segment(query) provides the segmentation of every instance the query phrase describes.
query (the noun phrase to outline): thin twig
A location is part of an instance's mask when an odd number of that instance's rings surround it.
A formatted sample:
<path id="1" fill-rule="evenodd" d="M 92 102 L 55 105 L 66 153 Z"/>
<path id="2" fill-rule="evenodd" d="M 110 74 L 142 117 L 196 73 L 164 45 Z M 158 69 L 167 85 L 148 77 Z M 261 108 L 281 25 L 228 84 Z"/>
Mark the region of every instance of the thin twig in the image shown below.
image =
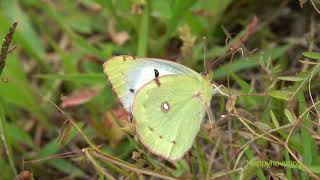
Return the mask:
<path id="1" fill-rule="evenodd" d="M 117 180 L 103 168 L 99 165 L 97 161 L 93 158 L 89 152 L 89 149 L 87 148 L 85 149 L 83 149 L 83 151 L 89 160 L 94 166 L 98 172 L 102 174 L 108 179 L 113 180 Z"/>
<path id="2" fill-rule="evenodd" d="M 234 169 L 232 170 L 219 173 L 216 173 L 213 177 L 212 175 L 211 179 L 215 179 L 219 177 L 226 176 L 226 175 L 234 173 L 239 171 L 243 171 L 243 168 L 237 168 L 239 169 Z"/>
<path id="3" fill-rule="evenodd" d="M 221 138 L 221 136 L 219 136 L 213 149 L 212 150 L 209 160 L 207 171 L 206 176 L 206 180 L 209 180 L 210 178 L 210 174 L 214 160 L 214 158 L 216 154 L 218 148 L 220 144 Z"/>
<path id="4" fill-rule="evenodd" d="M 99 158 L 104 160 L 108 162 L 110 162 L 114 164 L 130 170 L 140 174 L 143 174 L 147 175 L 164 179 L 173 180 L 175 180 L 175 178 L 168 176 L 146 170 L 137 168 L 133 166 L 129 166 L 125 164 L 121 163 L 110 158 L 102 155 L 101 154 L 94 151 L 93 153 L 92 151 L 92 155 Z"/>

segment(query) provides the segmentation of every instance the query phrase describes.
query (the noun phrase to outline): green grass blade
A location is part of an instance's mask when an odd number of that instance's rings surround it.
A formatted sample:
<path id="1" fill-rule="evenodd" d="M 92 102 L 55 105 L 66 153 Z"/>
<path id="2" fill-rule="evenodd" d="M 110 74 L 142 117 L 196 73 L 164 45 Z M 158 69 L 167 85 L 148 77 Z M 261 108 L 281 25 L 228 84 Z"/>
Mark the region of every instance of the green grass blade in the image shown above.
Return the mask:
<path id="1" fill-rule="evenodd" d="M 35 93 L 31 86 L 21 65 L 21 63 L 15 55 L 12 55 L 8 57 L 4 73 L 8 76 L 8 83 L 0 82 L 0 94 L 5 101 L 12 103 L 29 111 L 33 113 L 38 120 L 46 127 L 51 127 L 45 114 L 39 106 L 40 99 Z"/>
<path id="2" fill-rule="evenodd" d="M 280 127 L 279 123 L 275 115 L 271 109 L 270 110 L 271 119 L 275 127 L 278 128 Z"/>
<path id="3" fill-rule="evenodd" d="M 149 8 L 152 7 L 148 4 L 152 2 L 150 1 L 147 1 L 144 6 L 143 14 L 141 18 L 140 16 L 140 23 L 138 35 L 138 47 L 137 56 L 145 57 L 147 54 L 147 49 L 148 46 L 147 42 L 149 33 L 149 16 L 150 12 Z"/>
<path id="4" fill-rule="evenodd" d="M 305 52 L 302 54 L 306 57 L 317 60 L 320 60 L 320 53 L 314 52 Z"/>
<path id="5" fill-rule="evenodd" d="M 10 144 L 8 142 L 7 124 L 7 123 L 5 119 L 4 108 L 3 103 L 4 103 L 1 97 L 0 98 L 0 133 L 1 139 L 4 145 L 6 154 L 7 154 L 8 160 L 11 167 L 12 171 L 14 175 L 17 175 L 17 170 L 16 172 L 15 166 L 12 149 Z"/>
<path id="6" fill-rule="evenodd" d="M 98 73 L 90 73 L 86 74 L 67 74 L 63 75 L 55 74 L 40 74 L 35 77 L 43 79 L 54 80 L 59 79 L 69 81 L 80 83 L 97 84 L 106 84 L 106 78 L 104 74 Z"/>
<path id="7" fill-rule="evenodd" d="M 200 170 L 200 174 L 203 180 L 206 176 L 206 174 L 208 170 L 206 159 L 199 143 L 195 142 L 194 146 L 195 148 L 196 156 L 198 160 L 199 170 Z"/>
<path id="8" fill-rule="evenodd" d="M 288 180 L 292 180 L 293 179 L 292 176 L 292 172 L 291 168 L 286 168 L 286 171 Z M 285 150 L 285 160 L 288 162 L 292 161 L 290 159 L 290 158 L 289 154 L 287 150 Z"/>
<path id="9" fill-rule="evenodd" d="M 312 153 L 311 149 L 313 148 L 312 145 L 312 139 L 311 135 L 306 128 L 311 128 L 312 126 L 311 122 L 307 121 L 303 121 L 304 127 L 302 127 L 301 132 L 301 140 L 303 143 L 303 163 L 308 166 L 310 166 L 312 163 Z M 307 108 L 306 101 L 303 93 L 301 91 L 298 95 L 299 107 L 299 114 L 302 114 Z M 307 173 L 303 171 L 301 171 L 301 178 L 303 179 L 307 179 Z M 310 119 L 310 115 L 309 113 L 305 113 L 307 114 L 302 118 Z M 315 146 L 314 148 L 316 148 Z"/>
<path id="10" fill-rule="evenodd" d="M 250 148 L 247 148 L 244 152 L 247 157 L 249 161 L 252 160 L 254 160 L 254 155 L 252 151 L 251 152 Z M 266 180 L 266 178 L 261 168 L 257 168 L 257 170 L 256 175 L 257 175 L 259 179 L 264 180 Z M 244 144 L 245 144 L 244 140 L 242 139 L 244 138 L 240 138 L 241 143 Z"/>

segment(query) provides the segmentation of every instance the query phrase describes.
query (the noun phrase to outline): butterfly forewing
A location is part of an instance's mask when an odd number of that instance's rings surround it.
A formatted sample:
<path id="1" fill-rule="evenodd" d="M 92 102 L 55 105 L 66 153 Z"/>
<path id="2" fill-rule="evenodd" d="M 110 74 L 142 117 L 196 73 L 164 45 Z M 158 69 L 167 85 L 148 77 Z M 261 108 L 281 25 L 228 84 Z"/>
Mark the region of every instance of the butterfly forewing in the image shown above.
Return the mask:
<path id="1" fill-rule="evenodd" d="M 204 82 L 186 75 L 171 75 L 169 76 L 164 76 L 159 78 L 160 86 L 155 82 L 151 81 L 141 88 L 136 94 L 132 106 L 132 111 L 136 125 L 138 135 L 143 144 L 152 152 L 167 159 L 174 160 L 180 158 L 190 149 L 197 134 L 206 111 L 206 104 L 208 104 L 210 100 L 210 95 L 206 94 L 206 89 L 211 87 L 204 87 Z"/>

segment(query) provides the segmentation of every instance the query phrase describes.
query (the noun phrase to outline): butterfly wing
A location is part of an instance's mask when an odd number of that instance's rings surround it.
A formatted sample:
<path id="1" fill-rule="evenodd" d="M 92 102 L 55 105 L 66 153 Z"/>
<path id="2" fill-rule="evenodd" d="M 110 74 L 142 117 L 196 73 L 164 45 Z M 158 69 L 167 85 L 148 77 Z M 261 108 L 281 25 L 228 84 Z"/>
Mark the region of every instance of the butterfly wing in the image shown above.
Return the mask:
<path id="1" fill-rule="evenodd" d="M 104 64 L 104 73 L 106 74 L 109 81 L 112 85 L 113 90 L 115 91 L 117 95 L 124 107 L 128 112 L 131 112 L 131 105 L 135 92 L 137 91 L 144 85 L 155 78 L 155 68 L 159 73 L 159 77 L 167 75 L 183 74 L 192 77 L 200 78 L 199 74 L 191 69 L 179 64 L 170 61 L 152 58 L 136 58 L 129 56 L 117 56 L 107 60 Z"/>
<path id="2" fill-rule="evenodd" d="M 210 83 L 205 83 L 189 76 L 183 75 L 172 75 L 160 77 L 159 80 L 161 85 L 159 86 L 153 81 L 149 82 L 137 92 L 133 102 L 132 111 L 136 125 L 137 134 L 142 143 L 152 152 L 167 159 L 173 160 L 181 158 L 191 147 L 196 136 L 200 128 L 201 123 L 206 111 L 206 106 L 209 102 L 211 98 L 209 91 L 210 87 Z"/>

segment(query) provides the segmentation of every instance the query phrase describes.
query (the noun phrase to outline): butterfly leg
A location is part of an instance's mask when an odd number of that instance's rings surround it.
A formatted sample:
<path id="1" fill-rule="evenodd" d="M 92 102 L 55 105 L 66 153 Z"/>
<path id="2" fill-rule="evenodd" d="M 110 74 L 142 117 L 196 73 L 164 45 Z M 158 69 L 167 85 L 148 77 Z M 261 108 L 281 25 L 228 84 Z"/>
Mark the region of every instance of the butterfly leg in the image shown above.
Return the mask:
<path id="1" fill-rule="evenodd" d="M 219 93 L 225 96 L 229 97 L 230 96 L 226 94 L 219 89 L 223 87 L 224 89 L 224 86 L 222 85 L 217 86 L 213 83 L 211 84 L 214 88 L 212 92 L 212 95 L 214 95 L 218 93 Z"/>
<path id="2" fill-rule="evenodd" d="M 205 107 L 206 111 L 209 121 L 209 122 L 211 126 L 212 129 L 213 127 L 213 125 L 215 121 L 215 119 L 211 110 L 210 106 L 207 105 L 209 104 L 205 104 Z"/>

